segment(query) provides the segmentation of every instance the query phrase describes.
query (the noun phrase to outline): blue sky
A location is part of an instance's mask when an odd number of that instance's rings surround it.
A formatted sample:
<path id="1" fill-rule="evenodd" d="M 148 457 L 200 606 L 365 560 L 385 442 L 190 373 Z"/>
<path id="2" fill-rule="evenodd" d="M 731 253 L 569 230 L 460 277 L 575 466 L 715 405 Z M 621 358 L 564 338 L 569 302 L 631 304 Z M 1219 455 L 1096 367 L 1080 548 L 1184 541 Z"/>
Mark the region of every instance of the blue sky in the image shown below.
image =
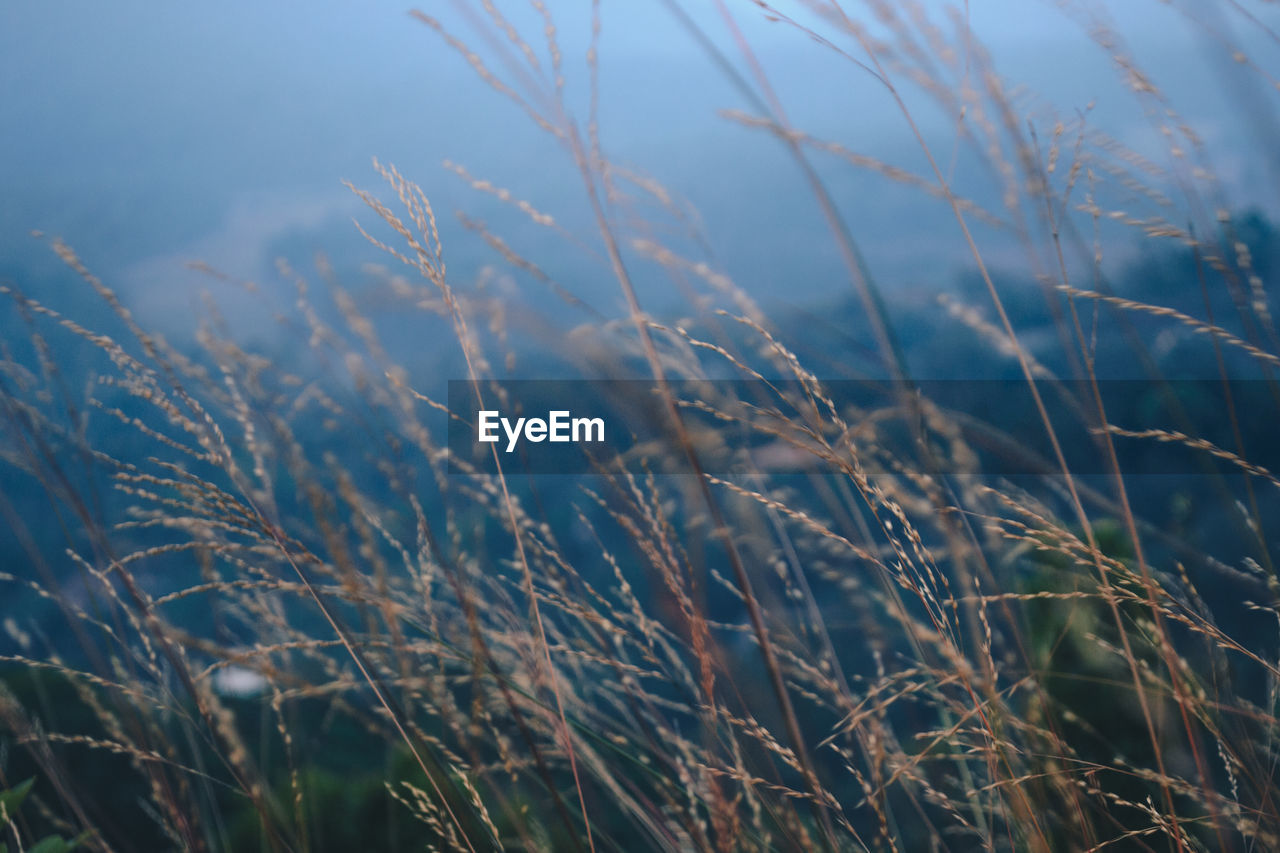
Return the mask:
<path id="1" fill-rule="evenodd" d="M 7 5 L 0 12 L 0 139 L 0 267 L 22 273 L 33 269 L 31 227 L 62 235 L 138 304 L 140 315 L 161 322 L 189 322 L 195 285 L 180 273 L 182 260 L 200 258 L 238 275 L 269 279 L 272 256 L 283 245 L 313 243 L 353 257 L 363 251 L 348 222 L 360 210 L 339 180 L 375 187 L 370 156 L 392 162 L 426 187 L 441 210 L 480 208 L 496 226 L 523 227 L 477 198 L 438 165 L 449 158 L 578 224 L 583 210 L 566 161 L 511 105 L 478 83 L 459 58 L 396 3 L 291 2 L 162 5 L 131 0 L 107 4 L 54 2 Z M 602 109 L 606 147 L 618 160 L 644 168 L 698 204 L 722 260 L 762 300 L 824 293 L 829 247 L 818 232 L 821 223 L 776 143 L 718 119 L 716 110 L 746 105 L 658 1 L 604 2 Z M 1095 123 L 1132 146 L 1160 149 L 1103 55 L 1055 4 L 1018 0 L 970 0 L 970 21 L 1004 75 L 1026 83 L 1065 115 L 1096 99 Z M 767 22 L 750 2 L 728 3 L 773 79 L 797 126 L 914 169 L 921 164 L 904 125 L 885 92 L 864 73 L 785 26 Z M 1165 3 L 1127 0 L 1099 5 L 1206 136 L 1240 205 L 1274 198 L 1239 110 L 1182 19 Z M 964 267 L 944 223 L 921 217 L 918 197 L 883 188 L 865 205 L 866 182 L 832 167 L 830 174 L 881 278 L 906 286 L 931 270 Z M 587 4 L 554 2 L 574 93 L 580 105 Z M 687 4 L 724 50 L 739 59 L 709 0 Z M 449 3 L 427 4 L 464 35 L 466 25 Z M 922 112 L 932 143 L 946 151 L 949 128 L 930 124 Z M 589 293 L 595 286 L 579 268 L 565 267 L 572 284 Z M 964 4 L 928 2 L 926 11 L 963 13 Z M 527 4 L 506 3 L 521 24 L 532 22 Z M 470 275 L 482 259 L 463 252 L 458 269 Z M 761 234 L 772 235 L 795 256 L 781 259 Z M 1259 57 L 1275 59 L 1275 43 L 1257 37 Z M 1274 26 L 1275 8 L 1255 3 Z M 784 269 L 805 283 L 777 281 Z M 779 4 L 800 17 L 804 3 Z"/>

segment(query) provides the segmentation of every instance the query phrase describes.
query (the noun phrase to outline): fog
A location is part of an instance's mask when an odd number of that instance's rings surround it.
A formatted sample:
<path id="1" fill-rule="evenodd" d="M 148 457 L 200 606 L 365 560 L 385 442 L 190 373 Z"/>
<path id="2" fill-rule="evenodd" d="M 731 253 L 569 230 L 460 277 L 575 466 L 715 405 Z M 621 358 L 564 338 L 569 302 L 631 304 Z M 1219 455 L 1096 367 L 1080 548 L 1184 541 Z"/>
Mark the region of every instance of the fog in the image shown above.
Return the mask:
<path id="1" fill-rule="evenodd" d="M 443 217 L 452 272 L 462 284 L 499 259 L 460 231 L 449 213 L 466 209 L 539 256 L 568 288 L 613 313 L 620 303 L 608 276 L 440 167 L 447 158 L 525 198 L 589 240 L 592 234 L 581 185 L 567 156 L 512 103 L 480 82 L 460 56 L 398 4 L 308 2 L 164 6 L 133 2 L 8 4 L 0 12 L 0 217 L 0 273 L 33 290 L 58 274 L 46 246 L 28 236 L 32 229 L 63 237 L 151 323 L 187 329 L 199 312 L 196 292 L 213 283 L 183 270 L 185 261 L 200 259 L 288 299 L 272 263 L 282 253 L 303 266 L 314 251 L 326 251 L 341 272 L 381 258 L 350 225 L 362 208 L 341 181 L 379 189 L 370 157 L 393 164 L 425 188 Z M 723 119 L 720 109 L 759 112 L 661 1 L 603 3 L 600 112 L 605 151 L 616 161 L 650 174 L 690 200 L 701 214 L 715 262 L 764 303 L 819 300 L 848 287 L 824 222 L 795 165 L 778 140 Z M 1210 58 L 1214 42 L 1239 35 L 1204 29 L 1222 24 L 1212 3 L 1186 3 L 1198 25 L 1165 3 L 1124 3 L 1096 5 L 1126 36 L 1128 46 L 1204 137 L 1233 206 L 1269 205 L 1277 175 L 1258 104 L 1274 106 L 1274 96 Z M 1007 80 L 1027 84 L 1020 102 L 1070 119 L 1091 104 L 1090 124 L 1141 152 L 1160 158 L 1163 141 L 1107 57 L 1063 4 L 974 0 L 922 7 L 969 23 Z M 728 3 L 796 127 L 928 177 L 928 168 L 897 105 L 872 74 L 784 23 L 769 22 L 753 3 Z M 970 262 L 948 210 L 920 193 L 815 157 L 875 274 L 886 289 L 941 288 Z M 581 4 L 555 3 L 571 110 L 586 122 L 589 20 Z M 694 19 L 740 73 L 752 73 L 714 3 L 691 4 Z M 954 126 L 925 103 L 910 101 L 928 142 L 946 159 L 957 149 Z M 494 52 L 455 5 L 429 11 L 490 59 Z M 969 180 L 963 154 L 953 164 L 956 188 L 999 201 L 981 175 Z M 673 290 L 645 281 L 642 296 L 659 308 L 679 302 Z M 514 6 L 513 21 L 535 39 L 542 26 L 523 3 Z M 1264 34 L 1242 42 L 1264 62 L 1277 51 Z M 805 3 L 779 6 L 804 20 Z"/>

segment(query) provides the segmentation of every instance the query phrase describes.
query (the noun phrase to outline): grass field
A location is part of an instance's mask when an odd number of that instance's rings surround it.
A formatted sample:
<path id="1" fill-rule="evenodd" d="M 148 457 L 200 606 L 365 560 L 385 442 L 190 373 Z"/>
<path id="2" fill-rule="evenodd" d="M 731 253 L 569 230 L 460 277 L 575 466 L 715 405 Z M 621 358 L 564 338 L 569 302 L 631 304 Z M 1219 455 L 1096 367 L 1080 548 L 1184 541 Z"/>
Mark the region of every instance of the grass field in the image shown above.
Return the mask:
<path id="1" fill-rule="evenodd" d="M 1280 477 L 1270 466 L 1280 350 L 1271 294 L 1280 244 L 1264 212 L 1239 208 L 1197 126 L 1137 63 L 1099 5 L 1062 3 L 1163 147 L 1139 152 L 1094 125 L 1088 109 L 1057 115 L 997 74 L 962 5 L 947 14 L 909 3 L 709 3 L 670 15 L 751 108 L 724 119 L 783 150 L 839 264 L 843 297 L 812 307 L 749 295 L 719 265 L 687 204 L 655 179 L 610 159 L 596 54 L 610 4 L 534 4 L 507 18 L 509 3 L 470 3 L 465 32 L 420 11 L 409 21 L 556 143 L 572 173 L 582 230 L 453 161 L 443 174 L 529 223 L 517 245 L 472 215 L 433 209 L 431 182 L 375 160 L 371 180 L 354 186 L 371 261 L 353 282 L 322 257 L 305 270 L 280 261 L 275 283 L 295 299 L 275 341 L 247 343 L 213 304 L 189 343 L 145 330 L 68 234 L 39 237 L 66 267 L 61 282 L 0 282 L 8 337 L 0 349 L 4 648 L 0 677 L 0 850 L 801 850 L 1280 850 L 1280 599 L 1271 534 Z M 577 391 L 631 379 L 655 438 L 575 472 L 529 475 L 530 457 L 501 450 L 471 459 L 448 439 L 449 422 L 513 404 L 514 382 L 544 372 Z M 796 128 L 738 21 L 765 15 L 896 107 L 917 172 Z M 944 211 L 967 281 L 914 288 L 908 301 L 878 279 L 847 211 L 828 176 L 846 168 L 914 192 L 922 209 Z M 1210 15 L 1187 3 L 1185 20 L 1274 107 L 1276 38 L 1267 4 L 1223 0 Z M 482 240 L 519 298 L 450 270 L 450 234 Z M 548 272 L 566 252 L 581 255 L 618 294 L 612 314 Z M 378 317 L 450 345 L 437 360 L 383 343 Z M 984 400 L 961 410 L 922 391 L 939 375 Z M 658 313 L 646 300 L 655 278 L 689 296 L 683 312 Z M 943 115 L 954 130 L 937 140 L 918 118 Z M 588 40 L 585 53 L 561 50 L 564 32 Z M 1114 233 L 1138 248 L 1113 264 Z"/>

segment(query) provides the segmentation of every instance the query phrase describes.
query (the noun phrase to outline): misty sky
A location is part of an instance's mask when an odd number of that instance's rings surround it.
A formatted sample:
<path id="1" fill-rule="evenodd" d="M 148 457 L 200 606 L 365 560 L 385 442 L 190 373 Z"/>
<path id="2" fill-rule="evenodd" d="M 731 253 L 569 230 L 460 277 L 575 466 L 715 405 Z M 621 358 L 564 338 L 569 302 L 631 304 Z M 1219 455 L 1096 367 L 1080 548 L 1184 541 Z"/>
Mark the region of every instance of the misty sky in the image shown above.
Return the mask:
<path id="1" fill-rule="evenodd" d="M 477 196 L 439 165 L 447 157 L 586 230 L 581 194 L 565 157 L 510 104 L 480 84 L 458 56 L 396 3 L 299 2 L 192 4 L 54 2 L 6 3 L 0 11 L 0 272 L 12 277 L 46 275 L 45 251 L 26 235 L 33 227 L 67 238 L 152 321 L 189 323 L 194 285 L 181 272 L 182 261 L 200 258 L 237 275 L 269 280 L 271 257 L 288 249 L 324 249 L 355 266 L 378 256 L 355 235 L 349 220 L 361 210 L 340 180 L 377 187 L 369 159 L 375 155 L 422 183 L 442 212 L 464 208 L 520 232 L 528 228 Z M 831 289 L 833 257 L 819 217 L 777 142 L 717 118 L 717 109 L 749 107 L 657 0 L 604 2 L 602 114 L 607 153 L 668 183 L 700 207 L 719 260 L 763 301 L 821 296 Z M 1151 133 L 1104 57 L 1054 4 L 1015 0 L 970 0 L 971 22 L 1005 76 L 1027 84 L 1067 116 L 1096 98 L 1095 122 L 1141 151 Z M 920 171 L 921 162 L 898 112 L 869 76 L 782 25 L 767 23 L 751 3 L 730 2 L 799 128 Z M 1274 174 L 1267 171 L 1239 99 L 1223 97 L 1225 81 L 1183 19 L 1161 3 L 1129 0 L 1105 5 L 1133 48 L 1207 139 L 1238 205 L 1274 199 Z M 933 205 L 922 215 L 920 197 L 824 166 L 879 277 L 906 286 L 965 267 L 944 213 Z M 572 99 L 582 105 L 587 3 L 550 3 L 561 22 Z M 711 1 L 687 4 L 723 49 L 740 62 Z M 565 263 L 565 285 L 589 295 L 602 287 L 585 268 Z M 485 258 L 461 243 L 454 269 L 471 276 Z M 427 6 L 464 35 L 469 31 L 450 3 Z M 1277 45 L 1263 38 L 1249 42 L 1264 60 L 1274 59 Z M 946 127 L 929 124 L 932 144 L 949 145 Z M 524 3 L 499 5 L 520 9 L 519 22 L 532 21 Z M 599 298 L 607 310 L 617 303 L 611 292 Z M 928 3 L 932 11 L 964 4 Z M 781 5 L 797 15 L 804 4 Z"/>

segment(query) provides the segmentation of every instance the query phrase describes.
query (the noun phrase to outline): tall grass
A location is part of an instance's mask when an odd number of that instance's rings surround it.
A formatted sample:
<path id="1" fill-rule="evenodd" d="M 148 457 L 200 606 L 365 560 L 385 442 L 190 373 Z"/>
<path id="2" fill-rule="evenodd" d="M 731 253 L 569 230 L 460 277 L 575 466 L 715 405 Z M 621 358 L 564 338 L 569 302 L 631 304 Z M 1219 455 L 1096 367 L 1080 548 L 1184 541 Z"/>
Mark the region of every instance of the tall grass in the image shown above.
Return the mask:
<path id="1" fill-rule="evenodd" d="M 600 4 L 591 4 L 585 59 L 561 51 L 557 19 L 538 1 L 538 32 L 527 35 L 488 1 L 471 10 L 485 54 L 426 12 L 413 15 L 564 150 L 595 230 L 573 234 L 537 205 L 454 163 L 451 172 L 530 219 L 552 251 L 588 251 L 616 281 L 626 313 L 605 317 L 477 219 L 458 217 L 524 280 L 542 286 L 585 322 L 555 353 L 584 377 L 648 379 L 660 390 L 654 414 L 672 427 L 666 445 L 584 477 L 527 478 L 498 450 L 481 464 L 447 454 L 444 424 L 452 416 L 434 378 L 398 364 L 351 291 L 323 261 L 312 279 L 281 262 L 279 278 L 298 294 L 281 334 L 330 369 L 290 368 L 242 344 L 212 306 L 194 352 L 148 333 L 64 241 L 47 242 L 107 312 L 93 329 L 14 282 L 0 288 L 29 337 L 5 343 L 0 384 L 11 495 L 0 500 L 15 548 L 0 578 L 39 621 L 5 608 L 12 646 L 0 684 L 0 789 L 36 774 L 34 792 L 9 829 L 13 849 L 53 831 L 97 849 L 1008 850 L 1279 850 L 1277 587 L 1269 533 L 1278 474 L 1249 459 L 1250 411 L 1236 408 L 1227 379 L 1249 375 L 1269 384 L 1280 354 L 1269 291 L 1198 136 L 1095 12 L 1064 3 L 1105 51 L 1168 147 L 1160 164 L 1094 129 L 1087 112 L 1063 119 L 1028 108 L 997 74 L 963 15 L 937 22 L 914 4 L 733 4 L 713 3 L 729 54 L 684 10 L 671 8 L 754 108 L 727 118 L 778 139 L 834 240 L 855 307 L 847 319 L 875 353 L 866 373 L 894 380 L 892 395 L 873 408 L 853 408 L 830 394 L 821 345 L 768 315 L 712 261 L 655 236 L 694 226 L 682 202 L 657 182 L 611 161 L 597 114 Z M 972 335 L 991 362 L 1013 364 L 1048 450 L 1039 476 L 985 475 L 979 443 L 1010 425 L 971 423 L 915 392 L 911 352 L 827 178 L 832 161 L 914 189 L 948 210 L 977 276 L 979 301 L 940 304 L 936 320 Z M 432 337 L 454 340 L 476 409 L 506 399 L 502 379 L 528 358 L 501 303 L 448 271 L 447 228 L 418 184 L 375 160 L 379 188 L 351 187 L 370 209 L 358 226 L 389 264 L 370 271 Z M 891 97 L 927 168 L 919 174 L 796 129 L 736 21 L 763 12 Z M 1155 336 L 1182 331 L 1227 392 L 1230 446 L 1170 425 L 1138 429 L 1103 403 L 1112 358 L 1161 371 Z M 1184 499 L 1226 521 L 1213 530 L 1148 518 L 1153 481 L 1122 471 L 1123 442 L 1176 445 L 1229 471 L 1195 478 Z M 1126 294 L 1104 261 L 1102 228 L 1124 225 L 1199 285 L 1158 305 Z M 819 459 L 822 474 L 791 475 L 758 458 L 732 475 L 711 467 L 694 411 L 766 440 L 787 460 Z M 1020 250 L 1056 337 L 1053 348 L 1029 346 L 987 255 Z M 997 209 L 959 195 L 949 162 L 916 120 L 922 103 L 951 117 L 966 152 L 1003 200 Z M 648 314 L 639 271 L 663 274 L 695 296 L 687 319 Z M 1268 87 L 1276 81 L 1215 27 L 1196 21 L 1234 61 Z M 692 400 L 686 380 L 751 379 L 760 396 L 739 399 L 713 380 Z M 1071 424 L 1058 416 L 1058 375 L 1076 380 Z M 1081 439 L 1097 464 L 1084 476 L 1067 462 Z M 1243 3 L 1220 11 L 1270 34 Z M 563 81 L 582 65 L 583 111 Z M 1223 529 L 1243 531 L 1222 555 Z"/>

